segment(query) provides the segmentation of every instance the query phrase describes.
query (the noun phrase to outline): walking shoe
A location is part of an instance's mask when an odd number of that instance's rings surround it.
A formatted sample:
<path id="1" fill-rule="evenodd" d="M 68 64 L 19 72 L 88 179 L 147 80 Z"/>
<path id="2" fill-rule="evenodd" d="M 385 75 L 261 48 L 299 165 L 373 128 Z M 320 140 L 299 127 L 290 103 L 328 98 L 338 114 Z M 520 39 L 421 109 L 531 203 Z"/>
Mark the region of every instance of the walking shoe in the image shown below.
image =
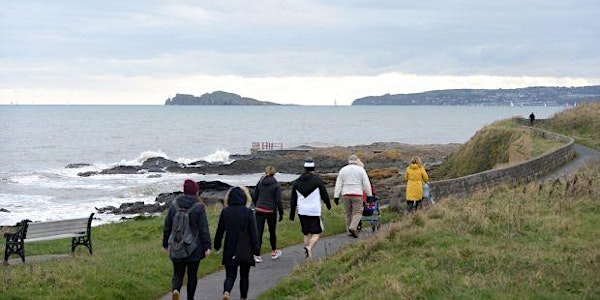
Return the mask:
<path id="1" fill-rule="evenodd" d="M 310 248 L 306 248 L 307 253 L 307 257 L 310 258 L 314 257 L 312 256 L 312 252 Z"/>
<path id="2" fill-rule="evenodd" d="M 271 252 L 271 258 L 274 260 L 278 258 L 282 255 L 282 251 L 280 250 L 276 250 Z"/>
<path id="3" fill-rule="evenodd" d="M 172 300 L 178 300 L 181 298 L 179 297 L 180 295 L 179 291 L 175 289 L 174 291 L 173 289 L 172 296 Z"/>
<path id="4" fill-rule="evenodd" d="M 254 256 L 255 263 L 262 263 L 263 261 L 261 256 Z"/>
<path id="5" fill-rule="evenodd" d="M 223 294 L 223 300 L 229 300 L 231 299 L 230 294 L 229 292 L 225 291 Z"/>
<path id="6" fill-rule="evenodd" d="M 354 238 L 358 238 L 358 236 L 357 231 L 353 229 L 349 229 L 350 233 L 350 236 Z"/>
<path id="7" fill-rule="evenodd" d="M 309 251 L 307 247 L 306 246 L 303 248 L 305 253 L 305 257 L 308 258 L 309 256 Z"/>

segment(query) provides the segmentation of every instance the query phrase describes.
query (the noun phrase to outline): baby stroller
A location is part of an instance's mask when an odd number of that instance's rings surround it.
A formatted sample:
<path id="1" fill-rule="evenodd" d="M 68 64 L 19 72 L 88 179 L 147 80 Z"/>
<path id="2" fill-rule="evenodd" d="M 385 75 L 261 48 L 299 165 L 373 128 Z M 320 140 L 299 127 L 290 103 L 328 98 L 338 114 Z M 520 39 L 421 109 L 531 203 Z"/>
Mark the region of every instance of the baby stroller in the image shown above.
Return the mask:
<path id="1" fill-rule="evenodd" d="M 381 225 L 381 220 L 380 203 L 378 197 L 372 196 L 374 197 L 367 197 L 363 202 L 363 213 L 357 229 L 361 232 L 362 228 L 363 222 L 368 222 L 370 225 L 373 232 L 380 229 Z"/>

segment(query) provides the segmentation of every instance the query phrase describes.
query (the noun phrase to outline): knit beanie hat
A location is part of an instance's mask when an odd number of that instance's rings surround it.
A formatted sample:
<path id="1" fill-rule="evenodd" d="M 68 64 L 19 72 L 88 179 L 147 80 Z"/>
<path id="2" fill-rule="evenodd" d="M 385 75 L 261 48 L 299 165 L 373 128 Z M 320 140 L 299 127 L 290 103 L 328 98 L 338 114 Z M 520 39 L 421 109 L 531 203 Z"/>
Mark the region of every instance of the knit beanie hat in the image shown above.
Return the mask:
<path id="1" fill-rule="evenodd" d="M 195 195 L 199 190 L 198 184 L 194 181 L 190 179 L 186 179 L 184 183 L 183 188 L 184 194 L 189 195 Z"/>

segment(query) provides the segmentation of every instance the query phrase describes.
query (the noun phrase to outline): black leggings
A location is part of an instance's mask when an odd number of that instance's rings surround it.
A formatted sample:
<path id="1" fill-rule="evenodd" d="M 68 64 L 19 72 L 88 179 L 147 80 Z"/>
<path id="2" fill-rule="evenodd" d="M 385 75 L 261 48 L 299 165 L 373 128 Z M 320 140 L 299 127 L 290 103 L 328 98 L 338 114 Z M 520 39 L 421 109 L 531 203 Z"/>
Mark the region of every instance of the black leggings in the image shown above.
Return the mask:
<path id="1" fill-rule="evenodd" d="M 414 201 L 407 200 L 406 202 L 407 204 L 407 209 L 410 211 L 416 210 L 421 206 L 422 200 Z"/>
<path id="2" fill-rule="evenodd" d="M 181 291 L 182 286 L 185 273 L 187 268 L 188 281 L 187 282 L 187 295 L 188 299 L 194 299 L 194 296 L 197 284 L 197 273 L 200 261 L 194 262 L 179 262 L 173 261 L 174 272 L 172 280 L 172 290 L 176 290 Z"/>
<path id="3" fill-rule="evenodd" d="M 239 264 L 240 282 L 240 294 L 241 298 L 247 298 L 248 288 L 249 290 L 249 277 L 250 265 L 246 264 Z M 226 272 L 226 278 L 224 282 L 224 291 L 231 293 L 234 284 L 237 276 L 237 271 L 238 265 L 231 266 L 225 266 Z"/>
<path id="4" fill-rule="evenodd" d="M 265 222 L 266 219 L 269 230 L 271 250 L 276 250 L 277 248 L 276 226 L 277 222 L 277 213 L 268 214 L 257 212 L 256 217 L 258 235 L 259 245 L 260 249 L 262 245 L 262 240 Z"/>

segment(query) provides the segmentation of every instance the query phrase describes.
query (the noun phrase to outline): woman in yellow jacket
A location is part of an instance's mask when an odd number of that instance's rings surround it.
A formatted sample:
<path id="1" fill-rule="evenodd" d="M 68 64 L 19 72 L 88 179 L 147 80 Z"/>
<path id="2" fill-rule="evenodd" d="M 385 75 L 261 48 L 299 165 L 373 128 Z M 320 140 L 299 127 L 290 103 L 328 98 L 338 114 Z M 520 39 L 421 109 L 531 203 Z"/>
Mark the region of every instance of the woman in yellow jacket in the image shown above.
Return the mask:
<path id="1" fill-rule="evenodd" d="M 407 168 L 405 173 L 406 189 L 406 198 L 407 208 L 409 212 L 416 210 L 421 204 L 423 197 L 423 185 L 429 181 L 428 174 L 423 166 L 420 158 L 416 156 L 412 157 L 411 162 Z"/>

